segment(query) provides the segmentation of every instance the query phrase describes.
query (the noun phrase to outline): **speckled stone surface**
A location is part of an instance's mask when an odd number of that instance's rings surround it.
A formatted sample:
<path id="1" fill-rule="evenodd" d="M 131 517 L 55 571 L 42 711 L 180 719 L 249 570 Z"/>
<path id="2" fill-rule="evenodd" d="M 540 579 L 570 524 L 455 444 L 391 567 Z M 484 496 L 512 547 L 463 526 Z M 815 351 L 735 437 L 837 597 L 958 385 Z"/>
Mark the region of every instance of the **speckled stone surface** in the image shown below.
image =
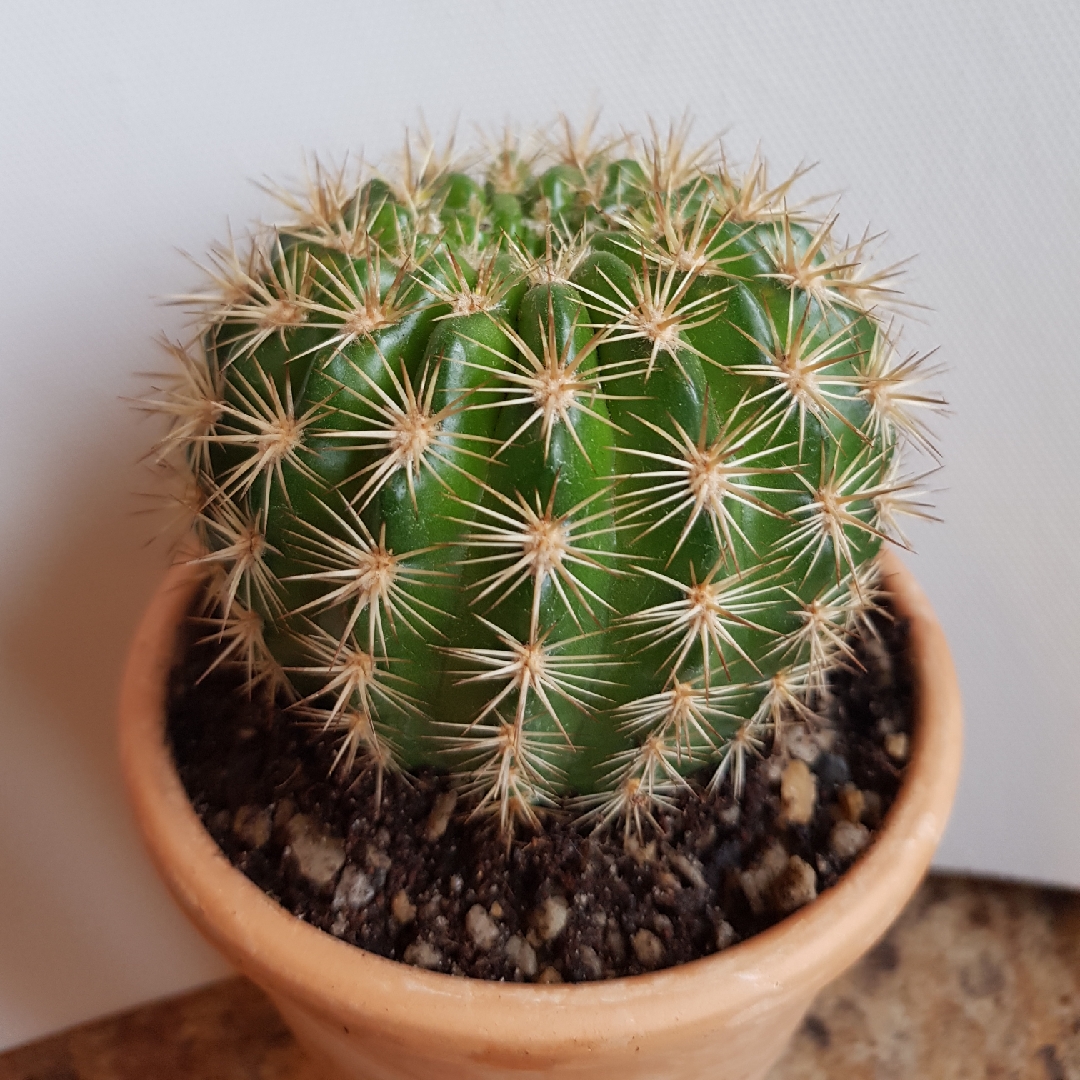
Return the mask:
<path id="1" fill-rule="evenodd" d="M 770 1080 L 893 1080 L 923 1078 L 941 1080 L 1080 1080 L 1080 893 L 958 878 L 930 877 L 891 931 L 855 968 L 820 994 L 781 1063 L 770 1073 Z"/>
<path id="2" fill-rule="evenodd" d="M 888 936 L 864 960 L 819 997 L 770 1080 L 1080 1080 L 1080 893 L 936 875 L 928 880 Z M 264 996 L 243 979 L 232 979 L 201 991 L 93 1023 L 0 1055 L 0 1080 L 322 1080 L 325 1074 L 302 1054 Z"/>

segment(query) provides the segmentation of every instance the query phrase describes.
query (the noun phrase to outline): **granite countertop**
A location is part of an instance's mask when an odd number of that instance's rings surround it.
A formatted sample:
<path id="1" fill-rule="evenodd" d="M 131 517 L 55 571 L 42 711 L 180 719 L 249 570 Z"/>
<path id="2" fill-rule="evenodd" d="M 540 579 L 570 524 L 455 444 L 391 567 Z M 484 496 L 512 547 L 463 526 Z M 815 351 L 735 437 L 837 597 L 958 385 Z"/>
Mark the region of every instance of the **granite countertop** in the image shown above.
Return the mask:
<path id="1" fill-rule="evenodd" d="M 852 971 L 821 993 L 770 1080 L 926 1080 L 1030 1080 L 1080 1080 L 1080 893 L 948 876 L 929 877 L 890 933 Z M 244 979 L 234 978 L 193 993 L 92 1023 L 0 1055 L 0 1080 L 323 1080 L 323 1073 L 303 1055 L 263 994 Z"/>

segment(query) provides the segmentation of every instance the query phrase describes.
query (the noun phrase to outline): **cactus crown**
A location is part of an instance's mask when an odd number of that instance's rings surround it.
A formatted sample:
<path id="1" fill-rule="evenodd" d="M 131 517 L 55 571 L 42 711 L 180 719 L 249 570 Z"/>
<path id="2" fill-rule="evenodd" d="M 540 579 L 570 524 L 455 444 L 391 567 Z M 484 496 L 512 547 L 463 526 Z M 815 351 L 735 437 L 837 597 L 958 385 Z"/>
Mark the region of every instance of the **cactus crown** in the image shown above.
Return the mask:
<path id="1" fill-rule="evenodd" d="M 746 760 L 791 722 L 813 722 L 831 668 L 851 659 L 850 633 L 880 599 L 873 558 L 884 539 L 905 545 L 902 516 L 929 517 L 920 477 L 900 471 L 903 444 L 937 454 L 924 417 L 940 408 L 926 356 L 899 356 L 894 326 L 899 268 L 867 266 L 871 237 L 839 243 L 833 215 L 820 218 L 791 191 L 801 171 L 775 184 L 761 159 L 736 172 L 718 145 L 691 149 L 681 125 L 643 139 L 601 141 L 568 125 L 531 151 L 509 135 L 467 166 L 428 140 L 408 140 L 397 172 L 354 176 L 316 164 L 303 191 L 277 191 L 289 217 L 241 246 L 215 247 L 206 268 L 210 289 L 180 299 L 198 318 L 193 342 L 169 347 L 178 362 L 143 405 L 170 418 L 156 460 L 183 463 L 185 495 L 208 574 L 202 615 L 219 664 L 240 665 L 247 689 L 288 699 L 288 712 L 337 738 L 340 774 L 449 764 L 478 811 L 495 814 L 505 832 L 572 797 L 592 821 L 640 830 L 702 767 L 712 769 L 709 788 L 741 787 Z"/>

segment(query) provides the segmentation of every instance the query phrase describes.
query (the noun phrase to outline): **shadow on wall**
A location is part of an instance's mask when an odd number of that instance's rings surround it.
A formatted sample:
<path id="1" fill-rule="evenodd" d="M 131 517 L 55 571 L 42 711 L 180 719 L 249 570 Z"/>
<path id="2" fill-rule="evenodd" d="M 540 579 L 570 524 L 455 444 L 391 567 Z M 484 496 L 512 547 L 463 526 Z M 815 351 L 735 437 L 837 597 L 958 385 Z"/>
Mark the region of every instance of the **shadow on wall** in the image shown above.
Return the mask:
<path id="1" fill-rule="evenodd" d="M 39 520 L 24 522 L 20 575 L 9 575 L 6 600 L 0 611 L 0 683 L 6 704 L 4 760 L 0 760 L 0 912 L 0 1046 L 218 976 L 226 969 L 180 920 L 144 858 L 124 801 L 116 755 L 114 728 L 118 682 L 130 636 L 169 555 L 167 543 L 145 544 L 155 529 L 132 490 L 147 487 L 144 471 L 132 466 L 131 442 L 149 445 L 151 430 L 136 425 L 129 444 L 87 445 L 68 458 L 84 465 L 53 486 Z M 109 419 L 133 431 L 119 401 Z"/>

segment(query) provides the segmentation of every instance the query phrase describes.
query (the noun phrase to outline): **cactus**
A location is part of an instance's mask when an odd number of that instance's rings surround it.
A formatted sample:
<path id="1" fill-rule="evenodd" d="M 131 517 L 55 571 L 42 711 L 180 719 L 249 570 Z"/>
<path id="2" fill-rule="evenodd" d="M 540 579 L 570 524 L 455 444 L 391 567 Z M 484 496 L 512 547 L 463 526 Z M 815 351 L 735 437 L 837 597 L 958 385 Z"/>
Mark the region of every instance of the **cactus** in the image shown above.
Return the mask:
<path id="1" fill-rule="evenodd" d="M 539 823 L 545 809 L 574 805 L 594 823 L 643 830 L 697 772 L 711 789 L 742 786 L 747 758 L 783 741 L 785 723 L 813 723 L 832 668 L 852 659 L 851 632 L 880 601 L 874 558 L 883 540 L 905 545 L 902 515 L 929 516 L 919 477 L 900 471 L 904 444 L 937 454 L 924 418 L 941 407 L 925 356 L 897 354 L 898 265 L 875 270 L 866 261 L 874 238 L 838 243 L 834 219 L 792 199 L 798 173 L 774 186 L 760 158 L 738 173 L 718 146 L 691 150 L 681 124 L 643 140 L 599 142 L 567 125 L 532 155 L 509 135 L 466 169 L 427 140 L 407 140 L 401 170 L 367 177 L 316 165 L 302 192 L 279 191 L 290 218 L 251 240 L 212 251 L 209 289 L 179 299 L 198 316 L 193 342 L 169 346 L 180 363 L 143 404 L 171 419 L 156 458 L 185 464 L 187 497 L 208 576 L 202 618 L 218 664 L 240 664 L 247 691 L 276 694 L 290 714 L 339 740 L 334 768 L 345 777 L 432 765 L 452 768 L 477 812 L 494 814 L 504 832 Z"/>

